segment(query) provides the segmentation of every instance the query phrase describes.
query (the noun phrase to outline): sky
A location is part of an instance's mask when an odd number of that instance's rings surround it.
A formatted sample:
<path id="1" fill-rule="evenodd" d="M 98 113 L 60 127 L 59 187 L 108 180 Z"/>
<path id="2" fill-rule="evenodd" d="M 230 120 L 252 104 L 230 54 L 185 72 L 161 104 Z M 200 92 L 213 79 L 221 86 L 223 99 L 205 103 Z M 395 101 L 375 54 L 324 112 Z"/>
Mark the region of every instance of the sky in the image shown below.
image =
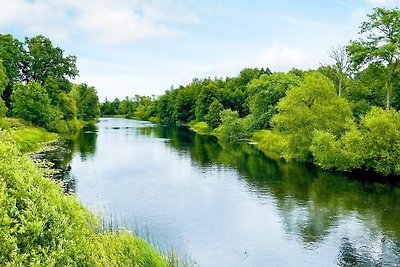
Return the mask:
<path id="1" fill-rule="evenodd" d="M 332 64 L 327 52 L 339 45 L 346 45 L 351 40 L 357 39 L 360 24 L 367 19 L 367 15 L 377 6 L 390 8 L 400 6 L 400 0 L 250 0 L 244 1 L 232 0 L 55 0 L 0 0 L 0 33 L 13 35 L 21 40 L 41 34 L 51 39 L 54 45 L 63 49 L 66 55 L 77 55 L 77 65 L 80 72 L 74 82 L 79 83 L 83 82 L 96 87 L 101 101 L 106 98 L 111 99 L 137 95 L 161 95 L 165 90 L 187 84 L 195 78 L 236 76 L 243 68 L 267 67 L 274 71 L 287 71 L 294 67 L 302 69 L 316 68 L 323 64 Z"/>

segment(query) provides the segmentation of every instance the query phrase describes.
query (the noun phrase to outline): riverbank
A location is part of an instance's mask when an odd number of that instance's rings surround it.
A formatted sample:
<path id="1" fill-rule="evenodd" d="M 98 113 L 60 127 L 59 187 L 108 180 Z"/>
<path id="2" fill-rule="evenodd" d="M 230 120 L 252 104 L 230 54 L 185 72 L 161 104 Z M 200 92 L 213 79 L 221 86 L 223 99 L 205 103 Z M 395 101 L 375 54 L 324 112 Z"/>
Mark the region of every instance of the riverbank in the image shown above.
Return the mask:
<path id="1" fill-rule="evenodd" d="M 0 266 L 26 266 L 34 264 L 36 266 L 170 266 L 169 259 L 143 240 L 126 231 L 110 232 L 101 228 L 101 221 L 91 213 L 78 201 L 76 197 L 64 194 L 60 185 L 44 176 L 43 170 L 35 165 L 27 153 L 37 151 L 46 143 L 57 139 L 58 135 L 16 119 L 3 119 L 0 123 L 0 127 L 7 130 L 0 131 L 0 216 L 2 223 L 0 227 Z"/>

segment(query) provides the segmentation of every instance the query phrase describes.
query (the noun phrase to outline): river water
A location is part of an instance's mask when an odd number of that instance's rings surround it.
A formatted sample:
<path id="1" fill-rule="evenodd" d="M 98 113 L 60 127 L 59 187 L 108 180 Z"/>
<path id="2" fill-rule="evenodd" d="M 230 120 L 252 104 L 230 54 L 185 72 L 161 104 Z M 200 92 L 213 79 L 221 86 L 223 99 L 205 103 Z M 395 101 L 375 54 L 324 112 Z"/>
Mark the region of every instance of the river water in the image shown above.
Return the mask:
<path id="1" fill-rule="evenodd" d="M 80 200 L 91 209 L 106 216 L 112 225 L 138 229 L 164 250 L 172 247 L 181 255 L 188 255 L 196 265 L 206 266 L 395 266 L 400 263 L 400 186 L 386 183 L 363 182 L 363 177 L 356 178 L 324 171 L 306 165 L 270 160 L 251 145 L 235 145 L 220 144 L 214 138 L 195 134 L 185 129 L 159 126 L 134 120 L 103 118 L 97 125 L 87 127 L 66 143 L 70 152 L 51 156 L 63 168 L 68 189 L 75 192 Z"/>

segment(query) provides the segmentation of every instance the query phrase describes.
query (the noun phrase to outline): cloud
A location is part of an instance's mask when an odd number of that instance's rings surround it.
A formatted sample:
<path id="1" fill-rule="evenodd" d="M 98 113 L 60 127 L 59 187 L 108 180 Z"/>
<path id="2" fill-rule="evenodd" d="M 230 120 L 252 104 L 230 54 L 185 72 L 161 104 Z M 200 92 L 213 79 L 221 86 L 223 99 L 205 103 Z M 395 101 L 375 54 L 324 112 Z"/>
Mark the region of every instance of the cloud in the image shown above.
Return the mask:
<path id="1" fill-rule="evenodd" d="M 400 0 L 366 0 L 366 2 L 370 5 L 374 6 L 375 7 L 387 7 L 389 8 L 394 7 L 398 7 L 400 4 Z"/>
<path id="2" fill-rule="evenodd" d="M 181 8 L 179 4 L 172 5 L 170 1 L 157 1 L 121 0 L 117 1 L 109 0 L 98 1 L 94 0 L 77 1 L 47 0 L 38 1 L 20 0 L 0 0 L 0 27 L 14 26 L 24 29 L 30 34 L 44 34 L 52 38 L 63 39 L 79 36 L 94 39 L 101 43 L 108 44 L 125 44 L 144 39 L 180 35 L 178 24 L 188 24 L 201 23 L 196 15 Z"/>
<path id="3" fill-rule="evenodd" d="M 309 61 L 309 57 L 305 51 L 301 49 L 287 46 L 287 45 L 276 43 L 267 48 L 266 50 L 258 59 L 259 64 L 265 67 L 268 67 L 275 71 L 286 71 L 294 67 L 299 68 L 305 68 L 309 67 L 310 63 Z"/>

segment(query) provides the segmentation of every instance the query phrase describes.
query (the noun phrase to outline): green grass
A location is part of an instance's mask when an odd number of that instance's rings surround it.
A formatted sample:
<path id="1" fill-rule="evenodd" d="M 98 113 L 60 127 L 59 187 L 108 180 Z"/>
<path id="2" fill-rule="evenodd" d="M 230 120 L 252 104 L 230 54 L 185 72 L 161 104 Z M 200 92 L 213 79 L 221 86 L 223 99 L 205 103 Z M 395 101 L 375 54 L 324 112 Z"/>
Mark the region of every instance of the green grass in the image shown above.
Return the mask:
<path id="1" fill-rule="evenodd" d="M 91 213 L 77 200 L 76 196 L 65 195 L 60 185 L 49 179 L 44 177 L 42 172 L 20 148 L 20 142 L 15 141 L 15 135 L 8 131 L 0 131 L 0 266 L 125 266 L 169 266 L 169 259 L 158 252 L 151 246 L 143 240 L 125 231 L 119 231 L 110 233 L 101 231 L 100 219 Z M 30 137 L 35 140 L 45 140 L 46 135 L 40 130 L 37 134 L 42 138 Z M 24 131 L 19 133 L 32 133 L 30 128 L 28 132 Z"/>
<path id="2" fill-rule="evenodd" d="M 38 150 L 44 143 L 56 140 L 58 138 L 58 134 L 49 132 L 43 128 L 37 127 L 20 119 L 12 118 L 4 118 L 0 120 L 0 128 L 11 131 L 14 136 L 14 138 L 17 142 L 21 151 L 24 152 L 32 152 Z"/>
<path id="3" fill-rule="evenodd" d="M 267 130 L 258 130 L 253 133 L 252 137 L 252 141 L 251 143 L 253 144 L 258 148 L 268 157 L 272 159 L 278 159 L 283 158 L 282 151 L 282 147 L 286 145 L 285 140 L 276 135 L 274 135 L 271 131 Z"/>
<path id="4" fill-rule="evenodd" d="M 188 125 L 192 130 L 199 134 L 207 135 L 212 134 L 212 129 L 209 127 L 208 126 L 206 122 L 202 121 L 198 122 L 197 121 L 193 121 L 188 124 Z"/>

